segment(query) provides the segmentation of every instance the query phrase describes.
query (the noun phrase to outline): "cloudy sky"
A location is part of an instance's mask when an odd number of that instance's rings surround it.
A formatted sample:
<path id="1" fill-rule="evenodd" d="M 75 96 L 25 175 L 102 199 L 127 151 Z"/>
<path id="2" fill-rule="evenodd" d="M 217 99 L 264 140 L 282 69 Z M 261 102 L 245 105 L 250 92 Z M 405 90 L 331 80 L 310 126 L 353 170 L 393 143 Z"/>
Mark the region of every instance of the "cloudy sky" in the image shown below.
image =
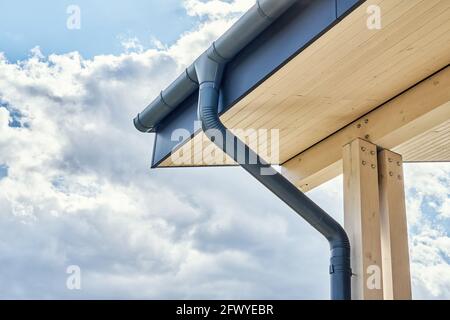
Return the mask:
<path id="1" fill-rule="evenodd" d="M 104 0 L 88 1 L 78 0 L 82 18 L 80 31 L 66 29 L 68 1 L 40 1 L 39 6 L 31 1 L 1 1 L 0 56 L 0 298 L 114 298 L 181 299 L 217 298 L 328 299 L 328 247 L 326 241 L 282 203 L 239 168 L 149 170 L 153 136 L 140 134 L 132 126 L 132 118 L 188 64 L 252 4 L 254 0 L 218 1 L 183 0 L 157 1 L 132 0 L 120 5 Z M 405 169 L 414 298 L 450 299 L 450 164 L 408 164 Z M 310 194 L 313 199 L 342 223 L 342 178 L 338 177 Z M 66 268 L 71 265 L 80 266 L 82 274 L 82 290 L 68 290 Z"/>

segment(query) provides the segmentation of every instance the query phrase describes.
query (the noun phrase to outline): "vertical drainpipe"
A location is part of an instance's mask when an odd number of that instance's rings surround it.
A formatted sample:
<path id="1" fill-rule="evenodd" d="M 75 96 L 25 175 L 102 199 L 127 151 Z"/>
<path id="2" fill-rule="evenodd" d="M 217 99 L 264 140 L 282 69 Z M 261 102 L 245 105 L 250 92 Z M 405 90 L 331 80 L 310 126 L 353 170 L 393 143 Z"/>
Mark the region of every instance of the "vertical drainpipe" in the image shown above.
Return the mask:
<path id="1" fill-rule="evenodd" d="M 331 217 L 286 179 L 269 165 L 259 158 L 257 154 L 240 140 L 229 132 L 220 120 L 218 113 L 218 102 L 221 81 L 224 65 L 253 40 L 284 12 L 299 0 L 257 0 L 255 5 L 227 31 L 201 56 L 142 112 L 135 118 L 134 123 L 137 129 L 143 132 L 154 132 L 161 121 L 166 117 L 184 100 L 199 88 L 199 95 L 198 116 L 202 123 L 203 130 L 212 141 L 239 164 L 248 172 L 282 200 L 317 230 L 329 241 L 331 252 L 331 263 L 330 267 L 331 283 L 331 299 L 351 299 L 350 281 L 351 277 L 350 260 L 350 246 L 348 238 L 343 228 Z M 244 157 L 237 152 L 244 150 Z"/>
<path id="2" fill-rule="evenodd" d="M 210 49 L 201 56 L 194 64 L 199 84 L 198 116 L 202 124 L 202 128 L 208 138 L 232 158 L 244 169 L 276 195 L 325 237 L 329 242 L 331 253 L 330 269 L 331 285 L 331 300 L 351 300 L 351 293 L 350 244 L 347 235 L 342 226 L 317 205 L 302 192 L 268 164 L 263 161 L 259 156 L 224 126 L 219 117 L 218 106 L 220 87 L 223 71 L 226 62 L 222 55 L 218 54 L 216 47 L 214 44 Z M 238 154 L 238 150 L 245 150 L 245 155 Z"/>

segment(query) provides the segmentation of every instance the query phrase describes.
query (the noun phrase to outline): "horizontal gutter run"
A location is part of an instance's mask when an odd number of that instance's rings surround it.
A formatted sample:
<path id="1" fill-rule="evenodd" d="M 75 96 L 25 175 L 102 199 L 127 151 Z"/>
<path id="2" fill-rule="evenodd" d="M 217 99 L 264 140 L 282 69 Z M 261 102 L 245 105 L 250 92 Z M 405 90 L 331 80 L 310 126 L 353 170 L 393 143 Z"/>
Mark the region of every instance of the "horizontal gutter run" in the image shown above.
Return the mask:
<path id="1" fill-rule="evenodd" d="M 197 68 L 201 67 L 204 55 L 223 66 L 233 58 L 262 32 L 267 28 L 290 7 L 298 0 L 257 0 L 255 5 L 246 13 L 227 31 L 216 41 L 191 65 L 172 83 L 165 89 L 149 104 L 145 110 L 138 114 L 134 120 L 134 124 L 137 129 L 142 132 L 156 132 L 159 124 L 176 109 L 181 103 L 198 90 L 201 81 L 197 77 L 198 72 Z M 215 76 L 221 78 L 221 73 Z"/>

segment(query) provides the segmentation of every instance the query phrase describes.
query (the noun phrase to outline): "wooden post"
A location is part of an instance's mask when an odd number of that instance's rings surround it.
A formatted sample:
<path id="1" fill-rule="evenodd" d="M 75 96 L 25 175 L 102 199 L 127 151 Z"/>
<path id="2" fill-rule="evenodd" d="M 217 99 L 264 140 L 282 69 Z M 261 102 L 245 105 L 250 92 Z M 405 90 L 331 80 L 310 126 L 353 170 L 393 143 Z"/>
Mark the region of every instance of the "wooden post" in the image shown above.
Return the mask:
<path id="1" fill-rule="evenodd" d="M 379 203 L 377 158 L 377 149 L 375 145 L 361 139 L 357 139 L 344 146 L 343 155 L 344 189 L 344 224 L 350 240 L 351 246 L 352 270 L 354 275 L 352 279 L 352 299 L 365 299 L 374 300 L 383 299 L 381 246 L 380 231 Z"/>
<path id="2" fill-rule="evenodd" d="M 381 227 L 382 261 L 384 299 L 396 299 L 407 300 L 412 298 L 411 289 L 410 271 L 408 241 L 404 187 L 404 181 L 402 156 L 385 149 L 378 154 L 379 176 L 380 217 Z"/>

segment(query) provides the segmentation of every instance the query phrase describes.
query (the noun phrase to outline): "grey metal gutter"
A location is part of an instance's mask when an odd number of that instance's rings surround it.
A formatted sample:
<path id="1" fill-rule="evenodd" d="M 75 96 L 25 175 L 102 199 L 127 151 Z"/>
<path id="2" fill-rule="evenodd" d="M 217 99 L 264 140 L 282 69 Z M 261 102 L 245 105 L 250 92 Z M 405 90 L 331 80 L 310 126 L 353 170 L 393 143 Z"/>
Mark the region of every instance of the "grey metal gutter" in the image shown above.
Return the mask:
<path id="1" fill-rule="evenodd" d="M 351 277 L 350 260 L 350 245 L 345 231 L 339 224 L 285 178 L 262 160 L 246 145 L 226 129 L 219 119 L 218 105 L 220 86 L 225 65 L 257 36 L 294 4 L 298 0 L 258 0 L 255 5 L 189 67 L 142 112 L 134 120 L 134 124 L 139 131 L 146 132 L 155 132 L 161 122 L 182 102 L 197 90 L 199 91 L 198 115 L 204 132 L 216 145 L 229 155 L 247 171 L 293 209 L 325 237 L 330 242 L 331 256 L 330 274 L 331 278 L 331 299 L 350 299 L 350 281 Z M 216 134 L 220 134 L 223 139 L 215 139 Z M 238 150 L 244 150 L 244 155 L 239 154 Z M 251 159 L 257 159 L 256 163 L 252 163 Z"/>
<path id="2" fill-rule="evenodd" d="M 201 56 L 180 75 L 169 87 L 162 91 L 158 97 L 153 101 L 148 106 L 145 110 L 138 114 L 134 121 L 135 127 L 142 132 L 155 132 L 159 124 L 182 102 L 198 89 L 199 85 L 195 65 L 201 61 L 202 56 L 207 55 L 212 59 L 220 63 L 226 63 L 238 53 L 259 34 L 291 6 L 298 0 L 258 0 L 254 6 L 246 13 L 227 31 Z"/>

